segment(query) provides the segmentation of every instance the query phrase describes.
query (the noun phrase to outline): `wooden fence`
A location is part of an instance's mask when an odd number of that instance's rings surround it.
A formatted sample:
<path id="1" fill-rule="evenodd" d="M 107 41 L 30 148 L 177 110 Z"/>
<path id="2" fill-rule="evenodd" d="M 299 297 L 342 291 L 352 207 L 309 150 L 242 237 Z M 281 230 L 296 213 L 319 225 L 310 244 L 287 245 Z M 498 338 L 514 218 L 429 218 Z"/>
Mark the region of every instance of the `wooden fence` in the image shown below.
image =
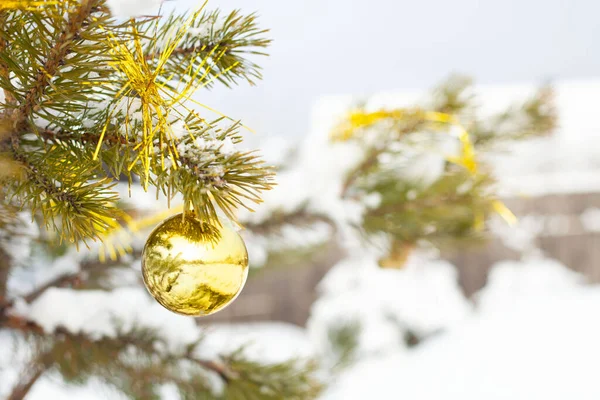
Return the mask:
<path id="1" fill-rule="evenodd" d="M 331 246 L 308 261 L 302 266 L 268 270 L 249 280 L 244 290 L 235 303 L 216 315 L 201 320 L 205 322 L 234 322 L 272 320 L 288 322 L 303 326 L 309 315 L 311 305 L 316 297 L 315 288 L 331 266 L 343 257 L 342 252 L 335 246 Z M 523 199 L 507 199 L 506 203 L 517 216 L 538 216 L 542 228 L 535 240 L 536 247 L 550 257 L 587 276 L 591 282 L 600 283 L 600 232 L 591 231 L 584 226 L 581 217 L 585 211 L 594 208 L 600 209 L 600 193 L 588 194 L 552 195 Z M 459 269 L 459 281 L 466 295 L 470 296 L 485 285 L 488 273 L 493 264 L 502 260 L 515 260 L 520 257 L 520 253 L 504 246 L 500 240 L 493 240 L 483 246 L 443 255 Z"/>

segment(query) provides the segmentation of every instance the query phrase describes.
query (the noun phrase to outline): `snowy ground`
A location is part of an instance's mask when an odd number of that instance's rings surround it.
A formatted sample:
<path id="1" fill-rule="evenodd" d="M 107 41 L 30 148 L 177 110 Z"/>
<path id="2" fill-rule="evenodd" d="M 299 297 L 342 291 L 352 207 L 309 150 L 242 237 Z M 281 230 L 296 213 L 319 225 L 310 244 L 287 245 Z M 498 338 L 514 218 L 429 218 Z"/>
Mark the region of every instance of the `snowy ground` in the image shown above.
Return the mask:
<path id="1" fill-rule="evenodd" d="M 373 398 L 398 399 L 443 399 L 480 400 L 509 399 L 513 400 L 594 399 L 600 398 L 600 388 L 597 384 L 597 363 L 600 358 L 600 320 L 597 316 L 600 308 L 600 286 L 588 286 L 582 283 L 582 278 L 557 263 L 545 259 L 524 263 L 502 263 L 494 268 L 487 287 L 481 292 L 472 314 L 460 323 L 449 326 L 445 332 L 435 335 L 412 349 L 397 349 L 375 357 L 367 357 L 341 374 L 322 398 L 328 400 L 339 400 Z M 419 290 L 416 280 L 413 290 Z"/>

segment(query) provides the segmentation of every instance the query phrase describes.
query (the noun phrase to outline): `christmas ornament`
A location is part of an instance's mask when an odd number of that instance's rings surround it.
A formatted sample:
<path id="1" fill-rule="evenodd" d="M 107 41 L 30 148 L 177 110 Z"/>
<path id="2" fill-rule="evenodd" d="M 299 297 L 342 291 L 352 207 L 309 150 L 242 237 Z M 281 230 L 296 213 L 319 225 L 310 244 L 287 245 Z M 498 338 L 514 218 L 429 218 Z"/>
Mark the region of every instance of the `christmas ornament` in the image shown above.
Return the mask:
<path id="1" fill-rule="evenodd" d="M 223 223 L 217 226 L 201 220 L 192 212 L 186 212 L 185 216 L 181 213 L 167 219 L 155 228 L 148 238 L 142 254 L 142 270 L 144 282 L 149 292 L 162 306 L 176 313 L 193 316 L 202 316 L 214 313 L 229 305 L 239 294 L 245 283 L 248 273 L 248 257 L 245 245 L 239 234 L 230 226 Z"/>

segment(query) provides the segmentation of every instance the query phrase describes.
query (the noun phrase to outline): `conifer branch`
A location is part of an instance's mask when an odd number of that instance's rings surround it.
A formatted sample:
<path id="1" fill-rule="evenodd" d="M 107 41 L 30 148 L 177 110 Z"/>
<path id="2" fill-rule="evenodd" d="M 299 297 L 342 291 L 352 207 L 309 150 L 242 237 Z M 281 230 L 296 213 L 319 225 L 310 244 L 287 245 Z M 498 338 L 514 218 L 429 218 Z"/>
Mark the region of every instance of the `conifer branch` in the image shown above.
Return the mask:
<path id="1" fill-rule="evenodd" d="M 9 79 L 9 71 L 8 67 L 5 62 L 0 61 L 0 78 L 7 80 Z M 5 100 L 8 104 L 13 104 L 15 100 L 11 92 L 5 89 L 3 89 Z M 0 11 L 0 29 L 5 29 L 6 19 L 6 12 Z M 0 54 L 4 51 L 8 45 L 7 40 L 0 36 Z M 5 113 L 7 109 L 2 112 Z"/>
<path id="2" fill-rule="evenodd" d="M 50 346 L 48 352 L 50 362 L 44 368 L 55 368 L 67 379 L 90 375 L 98 376 L 122 390 L 123 381 L 133 380 L 126 390 L 135 398 L 147 398 L 159 384 L 170 382 L 176 383 L 185 398 L 197 398 L 202 395 L 211 398 L 227 398 L 235 399 L 254 398 L 277 399 L 282 398 L 304 400 L 314 399 L 321 390 L 320 384 L 312 378 L 315 365 L 307 365 L 305 371 L 298 371 L 298 366 L 295 361 L 277 364 L 261 365 L 244 359 L 240 351 L 223 357 L 221 362 L 199 358 L 193 355 L 193 351 L 201 342 L 195 343 L 181 354 L 171 353 L 159 355 L 156 351 L 157 338 L 142 330 L 121 334 L 116 337 L 93 339 L 83 333 L 73 333 L 63 328 L 57 328 L 50 336 L 35 322 L 19 316 L 10 315 L 0 322 L 0 327 L 16 330 L 39 339 Z M 205 371 L 213 372 L 220 377 L 225 385 L 225 394 L 221 396 L 210 395 L 210 389 L 200 376 L 192 372 L 187 379 L 176 373 L 172 367 L 186 361 Z M 147 356 L 147 360 L 130 366 L 119 356 L 132 348 Z M 146 382 L 146 388 L 134 383 Z M 89 359 L 91 355 L 97 355 L 94 360 Z M 39 360 L 45 363 L 43 355 Z M 85 349 L 85 354 L 81 354 L 81 349 Z M 68 363 L 62 363 L 68 357 Z M 265 397 L 254 397 L 261 394 Z"/>
<path id="3" fill-rule="evenodd" d="M 82 157 L 75 162 L 66 158 L 72 157 L 74 148 L 54 146 L 44 154 L 32 150 L 26 154 L 18 145 L 19 139 L 15 136 L 11 136 L 13 157 L 25 167 L 27 178 L 12 184 L 13 196 L 27 203 L 33 213 L 41 211 L 46 227 L 60 228 L 61 238 L 76 243 L 100 237 L 110 229 L 118 225 L 117 218 L 121 212 L 116 206 L 117 194 L 111 190 L 115 183 L 108 177 L 100 178 L 95 174 L 101 166 Z M 41 167 L 50 158 L 59 168 L 45 169 Z"/>
<path id="4" fill-rule="evenodd" d="M 179 193 L 183 194 L 186 205 L 194 208 L 203 219 L 215 221 L 218 206 L 232 219 L 234 207 L 245 206 L 242 200 L 260 202 L 260 192 L 271 187 L 272 171 L 255 156 L 232 149 L 232 145 L 240 141 L 236 123 L 225 129 L 218 128 L 223 117 L 209 122 L 183 104 L 191 93 L 185 92 L 209 85 L 214 79 L 229 83 L 240 77 L 248 79 L 258 76 L 258 67 L 242 55 L 261 54 L 255 50 L 269 43 L 255 23 L 255 16 L 241 16 L 236 10 L 217 23 L 218 12 L 193 14 L 189 17 L 171 15 L 163 26 L 148 19 L 119 24 L 108 14 L 103 0 L 69 0 L 37 15 L 31 13 L 13 12 L 5 37 L 11 41 L 11 47 L 0 53 L 0 59 L 10 66 L 12 77 L 0 76 L 2 87 L 12 92 L 18 103 L 11 110 L 10 144 L 2 144 L 27 168 L 29 181 L 7 187 L 7 194 L 27 203 L 33 211 L 42 209 L 45 223 L 61 228 L 61 237 L 75 240 L 103 236 L 94 232 L 112 218 L 103 198 L 110 178 L 117 176 L 138 176 L 143 186 L 152 184 L 169 196 Z M 180 77 L 185 86 L 184 93 L 162 84 L 164 80 L 177 81 Z M 173 123 L 184 124 L 187 131 L 174 140 Z M 69 230 L 48 220 L 59 217 L 74 229 Z M 139 62 L 145 63 L 144 51 L 157 56 L 139 70 Z M 86 221 L 72 218 L 92 215 L 94 226 L 84 227 Z M 193 151 L 191 155 L 178 155 L 177 145 Z M 101 185 L 79 185 L 84 177 Z M 67 162 L 71 171 L 67 174 L 58 166 Z M 26 139 L 25 133 L 36 133 L 37 140 Z M 49 198 L 57 203 L 50 208 L 44 205 Z M 142 112 L 142 119 L 132 119 L 133 114 Z M 129 107 L 137 102 L 144 106 L 138 109 Z M 29 28 L 20 22 L 26 18 Z M 158 67 L 159 78 L 152 71 Z M 188 114 L 175 109 L 181 106 Z M 157 95 L 143 97 L 146 92 Z M 37 153 L 29 155 L 31 147 Z M 150 84 L 153 91 L 145 91 Z M 172 38 L 175 29 L 177 38 Z"/>
<path id="5" fill-rule="evenodd" d="M 31 182 L 35 183 L 39 188 L 43 189 L 49 200 L 61 202 L 68 204 L 72 210 L 78 213 L 82 211 L 81 205 L 76 197 L 63 188 L 58 186 L 43 172 L 29 161 L 26 155 L 18 146 L 18 139 L 17 141 L 13 135 L 12 145 L 13 153 L 15 159 L 25 166 L 27 173 L 27 179 Z"/>
<path id="6" fill-rule="evenodd" d="M 20 331 L 24 333 L 42 336 L 46 335 L 44 328 L 37 323 L 24 317 L 16 315 L 7 315 L 4 320 L 0 320 L 0 325 L 10 329 Z M 111 339 L 109 338 L 99 339 L 102 340 L 109 340 L 120 346 L 134 345 L 143 346 L 148 345 L 133 335 L 119 335 L 118 338 Z M 190 352 L 185 352 L 184 357 L 208 369 L 224 374 L 224 368 L 213 362 L 193 357 Z M 55 330 L 54 335 L 64 337 L 70 340 L 85 341 L 93 342 L 96 341 L 80 333 L 73 333 L 64 328 L 60 327 Z M 172 361 L 180 358 L 172 356 L 167 358 Z"/>
<path id="7" fill-rule="evenodd" d="M 18 107 L 13 116 L 14 120 L 16 134 L 19 134 L 27 130 L 28 126 L 27 120 L 32 112 L 39 103 L 53 76 L 55 76 L 62 62 L 69 51 L 74 41 L 79 39 L 78 35 L 84 22 L 90 15 L 95 0 L 82 0 L 76 11 L 70 15 L 67 23 L 50 52 L 43 66 L 37 71 L 37 75 L 32 86 L 28 91 L 22 104 Z"/>
<path id="8" fill-rule="evenodd" d="M 511 106 L 503 112 L 490 118 L 486 121 L 474 121 L 469 130 L 475 145 L 481 148 L 492 148 L 499 144 L 536 137 L 546 136 L 552 133 L 557 125 L 557 113 L 554 102 L 554 91 L 549 87 L 542 87 L 536 93 L 521 104 Z"/>
<path id="9" fill-rule="evenodd" d="M 252 85 L 255 79 L 261 79 L 260 67 L 248 58 L 247 55 L 266 55 L 261 49 L 267 47 L 272 41 L 264 36 L 268 31 L 259 29 L 256 23 L 256 16 L 252 14 L 245 16 L 241 15 L 239 11 L 235 10 L 224 17 L 217 11 L 204 13 L 192 22 L 193 33 L 188 34 L 176 49 L 172 52 L 172 57 L 165 67 L 172 72 L 179 79 L 189 78 L 189 73 L 184 66 L 192 59 L 203 60 L 207 57 L 213 58 L 214 65 L 206 67 L 205 72 L 211 77 L 210 81 L 215 79 L 228 86 L 236 82 L 237 78 L 242 78 Z M 175 26 L 181 23 L 181 17 L 171 15 L 164 23 L 166 28 L 161 35 L 169 31 L 170 27 Z M 151 46 L 145 57 L 145 61 L 152 62 L 160 57 L 160 52 Z M 158 36 L 159 41 L 163 37 Z M 211 86 L 210 82 L 205 86 Z"/>

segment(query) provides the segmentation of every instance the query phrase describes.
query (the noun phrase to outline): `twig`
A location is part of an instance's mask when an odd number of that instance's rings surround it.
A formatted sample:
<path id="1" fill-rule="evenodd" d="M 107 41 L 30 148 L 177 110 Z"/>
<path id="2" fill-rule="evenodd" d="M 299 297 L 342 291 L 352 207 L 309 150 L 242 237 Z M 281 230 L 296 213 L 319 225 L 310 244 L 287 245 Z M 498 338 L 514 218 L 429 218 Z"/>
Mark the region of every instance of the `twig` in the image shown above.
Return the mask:
<path id="1" fill-rule="evenodd" d="M 361 175 L 377 163 L 379 155 L 384 152 L 384 149 L 372 151 L 370 155 L 359 165 L 349 174 L 342 187 L 341 194 L 341 198 L 346 198 L 351 187 Z"/>
<path id="2" fill-rule="evenodd" d="M 232 372 L 228 371 L 225 366 L 217 363 L 213 361 L 197 359 L 192 357 L 187 357 L 185 358 L 195 363 L 204 368 L 214 372 L 218 374 L 225 383 L 226 385 L 233 379 Z"/>
<path id="3" fill-rule="evenodd" d="M 82 273 L 98 267 L 102 267 L 104 268 L 113 266 L 112 263 L 101 263 L 97 261 L 88 261 L 82 263 L 78 272 L 71 274 L 65 274 L 61 275 L 41 286 L 22 297 L 28 304 L 34 301 L 48 289 L 54 287 L 58 287 L 79 286 L 82 282 Z M 119 261 L 115 261 L 114 265 L 119 265 Z"/>
<path id="4" fill-rule="evenodd" d="M 48 289 L 54 287 L 59 287 L 76 286 L 81 283 L 81 277 L 79 273 L 75 274 L 68 274 L 62 275 L 47 283 L 39 287 L 23 297 L 24 300 L 28 303 L 35 301 L 40 296 Z"/>
<path id="5" fill-rule="evenodd" d="M 42 375 L 48 370 L 48 366 L 44 363 L 32 363 L 32 367 L 33 371 L 29 371 L 20 381 L 14 388 L 9 396 L 6 400 L 23 400 L 33 386 Z"/>
<path id="6" fill-rule="evenodd" d="M 199 45 L 188 47 L 176 48 L 172 53 L 173 57 L 191 55 L 201 51 L 209 53 L 214 49 L 221 46 L 218 44 L 211 44 L 209 45 Z M 159 58 L 162 53 L 151 53 L 144 56 L 145 60 L 148 61 Z M 230 50 L 227 46 L 222 46 L 225 55 Z"/>
<path id="7" fill-rule="evenodd" d="M 88 133 L 77 134 L 63 130 L 57 131 L 45 128 L 38 128 L 39 135 L 46 140 L 56 141 L 61 140 L 59 141 L 77 140 L 97 144 L 100 139 L 100 135 Z M 133 143 L 132 139 L 128 141 L 127 137 L 107 134 L 103 138 L 104 143 L 117 144 L 117 143 L 124 144 Z"/>
<path id="8" fill-rule="evenodd" d="M 433 208 L 456 202 L 468 197 L 449 194 L 448 195 L 432 199 L 419 199 L 416 201 L 407 201 L 399 203 L 395 203 L 384 206 L 368 211 L 367 215 L 371 217 L 380 217 L 390 213 L 395 213 L 407 210 L 420 210 Z"/>
<path id="9" fill-rule="evenodd" d="M 317 222 L 323 222 L 329 225 L 334 229 L 336 228 L 335 223 L 328 217 L 324 215 L 313 213 L 311 213 L 304 208 L 301 208 L 288 214 L 275 214 L 269 218 L 269 219 L 259 223 L 250 223 L 244 224 L 245 228 L 255 233 L 262 235 L 268 235 L 276 233 L 285 225 L 306 225 Z"/>

